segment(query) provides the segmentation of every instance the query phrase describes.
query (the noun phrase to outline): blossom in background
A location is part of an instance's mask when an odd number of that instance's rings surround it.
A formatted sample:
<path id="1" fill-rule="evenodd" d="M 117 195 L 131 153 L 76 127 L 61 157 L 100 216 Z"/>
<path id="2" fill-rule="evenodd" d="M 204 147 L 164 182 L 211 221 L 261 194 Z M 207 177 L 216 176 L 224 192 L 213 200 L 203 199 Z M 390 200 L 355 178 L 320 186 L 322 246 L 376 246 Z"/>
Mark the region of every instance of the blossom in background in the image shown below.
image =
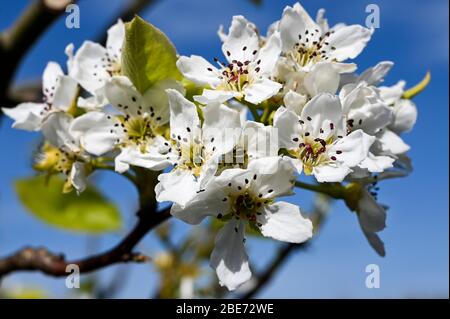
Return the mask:
<path id="1" fill-rule="evenodd" d="M 46 67 L 43 74 L 42 79 L 43 86 L 42 90 L 43 96 L 43 103 L 38 103 L 28 102 L 19 104 L 14 108 L 2 108 L 2 111 L 8 116 L 14 120 L 13 127 L 19 129 L 31 131 L 36 131 L 40 130 L 42 125 L 46 120 L 50 114 L 57 112 L 68 112 L 74 105 L 78 92 L 77 82 L 69 76 L 65 75 L 59 64 L 53 62 L 49 62 Z"/>
<path id="2" fill-rule="evenodd" d="M 367 157 L 368 151 L 373 142 L 374 138 L 366 134 L 361 130 L 357 130 L 347 135 L 342 108 L 338 97 L 324 93 L 315 97 L 305 105 L 300 116 L 282 107 L 277 110 L 274 119 L 274 126 L 278 128 L 280 145 L 288 151 L 298 171 L 309 175 L 313 174 L 319 182 L 340 182 L 352 171 L 352 167 L 356 166 Z"/>
<path id="3" fill-rule="evenodd" d="M 259 230 L 263 236 L 269 237 L 282 241 L 294 243 L 301 243 L 312 237 L 312 224 L 310 220 L 302 216 L 298 206 L 284 201 L 274 201 L 279 197 L 291 194 L 295 179 L 295 169 L 290 160 L 280 157 L 268 157 L 251 161 L 246 169 L 229 169 L 222 172 L 219 176 L 215 177 L 199 195 L 184 206 L 174 205 L 172 212 L 174 216 L 190 224 L 199 224 L 206 216 L 213 216 L 226 222 L 217 235 L 215 242 L 215 247 L 211 255 L 210 265 L 215 269 L 221 285 L 226 287 L 230 290 L 234 290 L 250 279 L 251 273 L 245 248 L 245 229 L 247 224 Z"/>
<path id="4" fill-rule="evenodd" d="M 281 51 L 281 41 L 278 33 L 273 34 L 261 48 L 259 38 L 253 25 L 242 16 L 234 16 L 229 32 L 222 46 L 222 50 L 227 60 L 223 63 L 215 59 L 219 66 L 218 69 L 200 56 L 193 55 L 189 57 L 181 56 L 177 63 L 178 68 L 186 78 L 200 85 L 210 87 L 203 89 L 203 95 L 194 97 L 195 101 L 205 104 L 212 102 L 224 102 L 232 98 L 242 99 L 250 103 L 258 104 L 276 94 L 281 89 L 281 84 L 273 81 L 269 78 Z"/>
<path id="5" fill-rule="evenodd" d="M 172 163 L 170 152 L 171 148 L 165 136 L 165 125 L 169 122 L 168 101 L 165 90 L 169 88 L 176 88 L 181 91 L 184 89 L 175 81 L 169 80 L 160 82 L 152 87 L 143 95 L 138 92 L 128 78 L 121 76 L 114 76 L 105 84 L 104 93 L 108 100 L 115 108 L 115 113 L 96 111 L 89 112 L 75 119 L 70 127 L 72 134 L 79 136 L 81 145 L 90 153 L 99 156 L 116 149 L 120 149 L 120 153 L 115 159 L 115 171 L 122 172 L 128 170 L 130 165 L 138 166 L 154 170 L 164 169 Z"/>
<path id="6" fill-rule="evenodd" d="M 170 135 L 172 142 L 171 152 L 176 156 L 174 169 L 170 172 L 159 175 L 159 184 L 155 187 L 157 201 L 170 201 L 183 205 L 203 191 L 204 186 L 216 172 L 220 156 L 231 151 L 235 145 L 241 131 L 240 113 L 224 105 L 216 103 L 210 104 L 202 108 L 204 121 L 201 125 L 196 106 L 177 91 L 170 89 L 167 92 L 169 98 L 170 112 Z"/>
<path id="7" fill-rule="evenodd" d="M 63 192 L 70 192 L 73 186 L 79 194 L 86 188 L 87 183 L 86 179 L 91 171 L 90 161 L 91 157 L 83 149 L 80 144 L 79 139 L 71 134 L 69 128 L 73 120 L 73 116 L 60 112 L 51 114 L 42 126 L 42 132 L 46 142 L 38 155 L 35 166 L 36 169 L 46 171 L 50 173 L 61 173 L 67 176 L 67 180 Z"/>

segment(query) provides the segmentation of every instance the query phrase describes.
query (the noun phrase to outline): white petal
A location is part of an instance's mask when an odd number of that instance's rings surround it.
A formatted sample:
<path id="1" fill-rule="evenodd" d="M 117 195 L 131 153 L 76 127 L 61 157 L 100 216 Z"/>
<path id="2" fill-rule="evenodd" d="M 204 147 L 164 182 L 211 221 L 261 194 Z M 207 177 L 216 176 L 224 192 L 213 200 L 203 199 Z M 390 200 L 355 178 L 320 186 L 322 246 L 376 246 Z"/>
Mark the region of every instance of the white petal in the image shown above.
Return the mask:
<path id="1" fill-rule="evenodd" d="M 154 113 L 154 118 L 158 119 L 158 125 L 162 125 L 169 122 L 169 116 L 170 112 L 168 99 L 166 91 L 168 89 L 174 89 L 184 95 L 185 91 L 182 85 L 178 82 L 174 80 L 164 80 L 156 83 L 151 87 L 147 90 L 140 100 L 140 105 L 143 109 L 151 114 Z"/>
<path id="2" fill-rule="evenodd" d="M 399 81 L 398 83 L 394 85 L 389 87 L 383 86 L 379 87 L 380 95 L 383 100 L 389 105 L 392 105 L 401 99 L 401 97 L 403 94 L 405 85 L 405 81 Z"/>
<path id="3" fill-rule="evenodd" d="M 72 151 L 78 151 L 78 141 L 75 137 L 70 134 L 69 129 L 72 119 L 72 117 L 66 114 L 61 112 L 57 112 L 49 115 L 42 125 L 42 132 L 46 140 L 54 146 L 58 148 L 67 148 Z"/>
<path id="4" fill-rule="evenodd" d="M 195 104 L 186 99 L 181 93 L 173 89 L 166 90 L 169 101 L 170 111 L 170 130 L 172 138 L 177 139 L 181 141 L 185 139 L 190 140 L 192 135 L 200 126 L 200 122 Z"/>
<path id="5" fill-rule="evenodd" d="M 136 89 L 129 79 L 124 76 L 114 76 L 107 82 L 104 88 L 104 92 L 106 97 L 112 105 L 116 107 L 119 111 L 123 112 L 132 116 L 137 116 L 139 111 L 138 107 L 141 106 L 141 95 Z"/>
<path id="6" fill-rule="evenodd" d="M 228 35 L 222 46 L 223 53 L 229 62 L 236 60 L 242 62 L 248 61 L 252 61 L 254 58 L 253 51 L 259 49 L 259 38 L 255 30 L 254 25 L 250 23 L 242 16 L 233 16 L 233 18 L 229 31 Z"/>
<path id="7" fill-rule="evenodd" d="M 264 101 L 278 93 L 282 86 L 280 83 L 270 80 L 266 78 L 260 78 L 253 83 L 247 86 L 244 90 L 245 97 L 244 99 L 249 102 L 253 104 L 258 104 Z"/>
<path id="8" fill-rule="evenodd" d="M 328 150 L 328 154 L 336 157 L 338 161 L 345 163 L 346 166 L 351 167 L 357 166 L 362 161 L 368 156 L 369 149 L 375 141 L 375 137 L 366 134 L 361 130 L 357 130 L 352 132 L 348 135 L 336 141 Z M 340 150 L 341 154 L 337 154 Z"/>
<path id="9" fill-rule="evenodd" d="M 277 202 L 267 206 L 264 211 L 264 213 L 259 220 L 262 225 L 260 228 L 262 234 L 267 237 L 271 237 L 277 240 L 292 243 L 301 243 L 311 238 L 313 234 L 313 227 L 312 222 L 308 219 L 303 217 L 298 206 L 287 202 Z"/>
<path id="10" fill-rule="evenodd" d="M 265 44 L 260 51 L 255 59 L 256 61 L 260 59 L 259 68 L 260 68 L 259 75 L 271 75 L 277 62 L 279 56 L 281 52 L 281 46 L 282 46 L 279 32 L 276 32 L 268 38 Z"/>
<path id="11" fill-rule="evenodd" d="M 396 155 L 401 154 L 407 152 L 410 148 L 398 135 L 391 131 L 387 129 L 385 129 L 380 133 L 376 135 L 378 139 L 381 144 L 382 150 L 385 151 L 390 152 Z"/>
<path id="12" fill-rule="evenodd" d="M 119 19 L 117 23 L 110 27 L 107 32 L 108 36 L 107 37 L 106 47 L 109 54 L 109 55 L 119 61 L 121 57 L 121 53 L 125 35 L 125 26 L 121 19 Z"/>
<path id="13" fill-rule="evenodd" d="M 359 164 L 359 167 L 367 169 L 369 172 L 376 173 L 380 173 L 389 168 L 393 167 L 393 163 L 395 159 L 389 156 L 380 155 L 380 156 L 375 155 L 369 152 L 368 156 Z"/>
<path id="14" fill-rule="evenodd" d="M 84 163 L 79 162 L 75 162 L 72 166 L 71 172 L 70 173 L 70 177 L 71 183 L 78 193 L 80 193 L 84 191 L 86 187 L 87 183 L 86 176 L 86 168 Z"/>
<path id="15" fill-rule="evenodd" d="M 295 181 L 295 175 L 296 169 L 289 158 L 276 156 L 274 157 L 269 157 L 252 160 L 248 165 L 247 170 L 249 175 L 247 178 L 251 183 L 250 187 L 255 194 L 262 194 L 262 198 L 273 198 L 292 194 L 293 185 L 293 181 Z"/>
<path id="16" fill-rule="evenodd" d="M 386 105 L 384 101 L 381 100 L 376 90 L 363 84 L 357 86 L 344 97 L 341 96 L 344 113 L 347 115 L 347 120 L 352 119 L 353 123 L 352 130 L 361 129 L 369 135 L 373 135 L 390 123 L 392 121 L 393 115 L 392 108 Z M 352 85 L 346 85 L 341 92 L 346 90 Z"/>
<path id="17" fill-rule="evenodd" d="M 197 102 L 202 103 L 200 104 L 219 103 L 223 103 L 229 100 L 234 97 L 236 97 L 240 94 L 237 92 L 232 91 L 216 90 L 204 89 L 202 93 L 202 95 L 197 95 L 193 96 L 193 99 Z"/>
<path id="18" fill-rule="evenodd" d="M 344 135 L 344 118 L 342 113 L 342 109 L 339 98 L 328 93 L 321 93 L 310 100 L 304 107 L 302 111 L 301 118 L 304 123 L 304 130 L 307 130 L 313 136 L 319 136 L 321 128 L 325 133 L 330 132 L 334 135 Z M 333 123 L 332 130 L 329 123 Z"/>
<path id="19" fill-rule="evenodd" d="M 328 54 L 329 54 L 330 58 L 334 58 L 338 61 L 344 61 L 347 59 L 353 59 L 360 54 L 370 39 L 373 31 L 365 28 L 359 25 L 352 25 L 350 26 L 346 26 L 338 29 L 333 33 L 329 36 L 328 40 L 330 48 L 335 46 L 335 50 L 330 50 Z"/>
<path id="20" fill-rule="evenodd" d="M 80 108 L 86 109 L 88 111 L 101 111 L 104 105 L 102 102 L 103 101 L 99 101 L 96 96 L 91 96 L 87 98 L 84 98 L 80 96 L 77 101 L 77 106 Z"/>
<path id="21" fill-rule="evenodd" d="M 410 100 L 402 99 L 393 105 L 394 117 L 393 123 L 388 126 L 393 131 L 399 134 L 405 132 L 411 131 L 415 124 L 417 119 L 417 109 L 414 103 Z"/>
<path id="22" fill-rule="evenodd" d="M 231 151 L 236 144 L 241 132 L 241 122 L 239 113 L 229 107 L 222 104 L 211 104 L 203 107 L 203 113 L 204 119 L 202 131 L 202 135 L 203 143 L 208 151 L 216 154 L 217 155 L 221 155 Z"/>
<path id="23" fill-rule="evenodd" d="M 278 132 L 278 139 L 280 147 L 290 149 L 298 147 L 298 142 L 294 142 L 293 138 L 300 136 L 301 131 L 300 130 L 299 120 L 298 116 L 286 108 L 281 107 L 277 109 L 277 110 L 274 116 L 274 126 Z"/>
<path id="24" fill-rule="evenodd" d="M 320 28 L 322 32 L 322 33 L 326 33 L 329 29 L 328 21 L 325 17 L 325 9 L 322 8 L 318 10 L 316 16 L 316 22 L 317 24 Z"/>
<path id="25" fill-rule="evenodd" d="M 2 108 L 2 111 L 9 117 L 14 120 L 12 127 L 18 129 L 30 131 L 34 131 L 39 130 L 43 120 L 44 114 L 41 114 L 46 106 L 46 104 L 38 103 L 22 103 L 13 108 Z"/>
<path id="26" fill-rule="evenodd" d="M 190 201 L 198 194 L 199 187 L 198 182 L 191 172 L 184 170 L 175 169 L 168 173 L 160 174 L 158 177 L 159 182 L 155 188 L 156 198 L 158 202 L 170 201 L 182 206 L 183 207 Z"/>
<path id="27" fill-rule="evenodd" d="M 335 94 L 338 88 L 340 79 L 340 74 L 335 68 L 333 63 L 316 63 L 312 68 L 310 72 L 308 72 L 304 79 L 304 85 L 310 96 L 314 96 L 320 93 L 328 93 Z"/>
<path id="28" fill-rule="evenodd" d="M 233 219 L 224 225 L 224 226 L 219 232 L 215 241 L 215 247 L 211 255 L 210 266 L 215 269 L 221 286 L 225 286 L 230 290 L 234 290 L 251 278 L 251 272 L 249 266 L 248 259 L 243 242 L 244 240 L 244 231 L 245 227 L 243 222 L 240 222 Z"/>
<path id="29" fill-rule="evenodd" d="M 245 143 L 244 147 L 250 160 L 264 157 L 268 157 L 277 156 L 279 148 L 277 137 L 277 133 L 276 129 L 272 126 L 265 126 L 264 124 L 252 121 L 245 122 L 242 138 Z"/>
<path id="30" fill-rule="evenodd" d="M 115 158 L 116 171 L 123 173 L 122 169 L 130 165 L 141 167 L 156 171 L 162 170 L 166 168 L 171 165 L 173 161 L 169 155 L 165 154 L 161 154 L 156 146 L 152 145 L 147 148 L 146 152 L 142 152 L 138 147 L 132 147 L 132 146 L 122 149 L 120 154 Z"/>
<path id="31" fill-rule="evenodd" d="M 192 224 L 198 224 L 203 221 L 203 219 L 209 216 L 216 216 L 220 214 L 224 215 L 228 213 L 229 207 L 229 203 L 223 199 L 227 197 L 223 190 L 223 186 L 217 183 L 212 182 L 206 190 L 197 194 L 193 199 L 183 206 L 176 204 L 173 205 L 171 209 L 171 213 L 174 217 L 178 218 L 187 223 Z"/>
<path id="32" fill-rule="evenodd" d="M 284 95 L 283 102 L 285 107 L 297 115 L 300 116 L 302 110 L 308 99 L 307 95 L 304 95 L 291 90 L 289 90 L 289 92 Z"/>
<path id="33" fill-rule="evenodd" d="M 185 56 L 181 56 L 176 63 L 178 68 L 183 75 L 188 79 L 192 81 L 196 84 L 202 86 L 209 85 L 214 87 L 221 83 L 218 77 L 220 71 L 214 66 L 207 61 L 202 57 L 196 55 L 192 55 L 189 57 Z"/>
<path id="34" fill-rule="evenodd" d="M 67 111 L 72 105 L 75 101 L 78 91 L 78 85 L 76 81 L 72 78 L 68 76 L 60 76 L 59 79 L 58 84 L 55 90 L 52 104 L 54 108 L 64 111 Z"/>
<path id="35" fill-rule="evenodd" d="M 105 63 L 102 59 L 104 59 L 107 53 L 107 50 L 99 44 L 89 41 L 85 41 L 75 55 L 72 66 L 71 76 L 75 78 L 82 87 L 92 94 L 95 95 L 99 89 L 103 87 L 110 76 L 104 67 Z"/>
<path id="36" fill-rule="evenodd" d="M 81 146 L 88 152 L 94 155 L 99 156 L 111 151 L 115 146 L 118 139 L 122 138 L 123 133 L 116 128 L 115 125 L 120 123 L 112 117 L 102 112 L 91 111 L 93 112 L 88 112 L 74 119 L 70 126 L 70 131 L 71 135 L 80 139 Z"/>
<path id="37" fill-rule="evenodd" d="M 391 69 L 393 67 L 394 63 L 390 61 L 382 61 L 373 67 L 368 69 L 361 74 L 357 79 L 357 82 L 361 82 L 363 81 L 367 83 L 367 85 L 369 85 L 378 86 L 384 79 Z"/>
<path id="38" fill-rule="evenodd" d="M 306 30 L 311 31 L 318 29 L 317 25 L 309 15 L 299 3 L 297 3 L 292 7 L 287 6 L 284 10 L 282 17 L 280 21 L 279 28 L 283 45 L 283 52 L 291 50 L 298 41 L 299 34 L 303 35 Z"/>
<path id="39" fill-rule="evenodd" d="M 50 101 L 48 102 L 52 101 L 51 96 L 50 98 L 50 93 L 54 93 L 56 86 L 57 86 L 58 78 L 64 74 L 59 64 L 55 62 L 49 62 L 46 67 L 44 71 L 42 80 L 43 82 L 43 91 L 44 95 L 49 97 Z"/>
<path id="40" fill-rule="evenodd" d="M 323 182 L 342 182 L 345 177 L 352 171 L 350 168 L 345 165 L 341 165 L 337 163 L 332 164 L 328 165 L 317 166 L 313 168 L 313 173 L 316 178 L 318 182 L 322 183 Z"/>

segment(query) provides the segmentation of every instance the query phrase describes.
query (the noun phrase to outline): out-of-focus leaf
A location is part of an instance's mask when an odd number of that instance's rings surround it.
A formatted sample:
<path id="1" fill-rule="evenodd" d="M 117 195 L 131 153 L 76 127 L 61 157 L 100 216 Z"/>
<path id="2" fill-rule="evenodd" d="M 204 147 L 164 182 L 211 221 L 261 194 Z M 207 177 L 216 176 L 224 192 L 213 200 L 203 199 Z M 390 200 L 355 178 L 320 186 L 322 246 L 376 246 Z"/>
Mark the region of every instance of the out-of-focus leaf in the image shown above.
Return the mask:
<path id="1" fill-rule="evenodd" d="M 122 56 L 122 73 L 130 79 L 140 93 L 144 94 L 152 85 L 161 80 L 170 79 L 180 80 L 182 77 L 176 65 L 177 57 L 175 48 L 165 34 L 155 27 L 141 18 L 136 16 L 133 20 L 125 25 L 125 38 Z"/>
<path id="2" fill-rule="evenodd" d="M 18 287 L 20 288 L 6 289 L 0 293 L 2 297 L 2 298 L 11 299 L 45 299 L 49 298 L 49 296 L 47 292 L 40 288 L 34 287 Z"/>
<path id="3" fill-rule="evenodd" d="M 63 229 L 87 233 L 100 233 L 114 231 L 120 229 L 122 222 L 121 216 L 115 205 L 103 197 L 92 185 L 79 195 L 74 192 L 67 194 L 62 193 L 64 182 L 61 178 L 54 176 L 49 179 L 42 175 L 16 181 L 15 186 L 18 197 L 26 208 L 36 217 L 49 224 Z"/>

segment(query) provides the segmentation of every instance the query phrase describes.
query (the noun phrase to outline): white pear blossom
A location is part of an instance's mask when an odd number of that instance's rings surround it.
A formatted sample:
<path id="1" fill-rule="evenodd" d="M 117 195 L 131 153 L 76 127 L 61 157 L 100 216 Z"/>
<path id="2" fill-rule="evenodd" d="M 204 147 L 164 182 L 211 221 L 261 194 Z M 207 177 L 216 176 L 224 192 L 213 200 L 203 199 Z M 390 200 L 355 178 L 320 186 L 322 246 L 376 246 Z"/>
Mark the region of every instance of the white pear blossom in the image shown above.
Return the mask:
<path id="1" fill-rule="evenodd" d="M 361 130 L 357 130 L 347 135 L 342 108 L 338 97 L 322 92 L 306 104 L 301 113 L 300 117 L 283 107 L 277 110 L 274 120 L 274 126 L 278 128 L 280 146 L 286 148 L 293 160 L 299 172 L 303 171 L 307 175 L 313 174 L 319 182 L 341 182 L 352 170 L 351 168 L 356 166 L 367 157 L 369 148 L 375 140 Z"/>
<path id="2" fill-rule="evenodd" d="M 70 127 L 72 134 L 79 136 L 81 145 L 91 154 L 99 156 L 118 148 L 121 152 L 115 159 L 115 171 L 122 172 L 128 170 L 130 165 L 138 166 L 154 170 L 161 170 L 172 164 L 169 141 L 164 137 L 165 131 L 165 125 L 169 122 L 168 101 L 165 90 L 169 88 L 176 88 L 181 91 L 184 89 L 175 81 L 169 80 L 160 82 L 152 86 L 143 96 L 138 92 L 127 77 L 121 76 L 114 76 L 107 82 L 104 89 L 106 97 L 115 108 L 116 113 L 109 113 L 97 111 L 89 112 L 75 119 Z"/>
<path id="3" fill-rule="evenodd" d="M 196 106 L 177 91 L 170 89 L 166 91 L 169 97 L 170 113 L 170 136 L 172 140 L 171 152 L 175 157 L 175 166 L 172 171 L 159 175 L 159 184 L 155 187 L 157 201 L 171 201 L 183 205 L 202 192 L 203 188 L 216 173 L 221 156 L 231 151 L 234 147 L 241 132 L 240 117 L 238 112 L 222 104 L 214 103 L 203 107 L 202 111 L 204 120 L 201 125 Z"/>
<path id="4" fill-rule="evenodd" d="M 44 145 L 42 151 L 38 156 L 36 166 L 45 167 L 48 162 L 52 166 L 47 168 L 53 171 L 67 175 L 67 180 L 64 191 L 70 191 L 72 186 L 80 194 L 86 187 L 87 182 L 86 179 L 91 172 L 90 161 L 91 157 L 82 148 L 77 137 L 70 134 L 69 128 L 73 120 L 73 116 L 60 112 L 51 114 L 41 127 L 45 140 L 52 146 Z"/>
<path id="5" fill-rule="evenodd" d="M 19 104 L 14 108 L 2 108 L 2 111 L 8 116 L 14 120 L 12 127 L 15 128 L 30 131 L 36 131 L 40 130 L 43 123 L 50 114 L 57 112 L 67 112 L 73 105 L 76 101 L 75 100 L 78 93 L 78 89 L 77 82 L 69 76 L 65 75 L 58 63 L 54 62 L 49 62 L 44 71 L 42 79 L 43 86 L 42 90 L 43 96 L 43 103 L 38 103 L 28 102 Z"/>
<path id="6" fill-rule="evenodd" d="M 73 57 L 71 52 L 73 48 L 65 51 L 68 53 L 71 67 L 70 74 L 87 91 L 93 95 L 87 100 L 82 98 L 80 105 L 92 108 L 96 105 L 102 105 L 106 104 L 104 88 L 111 77 L 121 74 L 121 66 L 122 46 L 124 41 L 125 31 L 124 23 L 119 19 L 117 23 L 108 29 L 107 36 L 106 47 L 91 41 L 85 41 L 77 51 Z"/>
<path id="7" fill-rule="evenodd" d="M 335 63 L 341 72 L 351 72 L 355 70 L 355 64 L 340 63 L 348 59 L 353 59 L 360 54 L 370 39 L 373 31 L 365 28 L 359 25 L 352 25 L 348 26 L 340 25 L 327 30 L 323 18 L 320 18 L 320 26 L 313 20 L 298 2 L 292 7 L 287 6 L 284 10 L 279 25 L 279 30 L 281 37 L 284 55 L 292 62 L 295 69 L 299 71 L 309 71 L 314 64 L 323 61 L 329 61 Z"/>
<path id="8" fill-rule="evenodd" d="M 225 225 L 219 232 L 215 241 L 215 247 L 211 255 L 210 265 L 215 269 L 221 285 L 226 287 L 230 290 L 234 290 L 250 279 L 251 273 L 245 248 L 245 229 L 247 224 L 259 230 L 263 236 L 269 237 L 282 241 L 294 243 L 301 243 L 312 237 L 312 224 L 310 220 L 302 216 L 298 206 L 282 201 L 274 201 L 278 197 L 291 194 L 295 179 L 295 169 L 289 159 L 278 157 L 267 157 L 252 161 L 246 169 L 235 168 L 226 170 L 208 184 L 204 192 L 200 193 L 196 198 L 183 207 L 176 205 L 172 208 L 172 214 L 183 221 L 193 224 L 199 224 L 206 216 L 213 216 L 226 221 Z"/>
<path id="9" fill-rule="evenodd" d="M 180 57 L 177 63 L 178 68 L 186 78 L 200 85 L 210 87 L 204 89 L 202 95 L 193 97 L 197 101 L 204 104 L 212 102 L 224 102 L 232 98 L 242 99 L 250 103 L 258 104 L 276 94 L 282 85 L 271 80 L 270 76 L 281 51 L 281 41 L 278 33 L 273 34 L 261 48 L 259 42 L 259 37 L 254 28 L 243 16 L 234 16 L 228 35 L 222 46 L 222 50 L 228 62 L 222 63 L 216 58 L 219 67 L 217 68 L 199 56 L 193 55 L 189 57 L 184 56 Z"/>

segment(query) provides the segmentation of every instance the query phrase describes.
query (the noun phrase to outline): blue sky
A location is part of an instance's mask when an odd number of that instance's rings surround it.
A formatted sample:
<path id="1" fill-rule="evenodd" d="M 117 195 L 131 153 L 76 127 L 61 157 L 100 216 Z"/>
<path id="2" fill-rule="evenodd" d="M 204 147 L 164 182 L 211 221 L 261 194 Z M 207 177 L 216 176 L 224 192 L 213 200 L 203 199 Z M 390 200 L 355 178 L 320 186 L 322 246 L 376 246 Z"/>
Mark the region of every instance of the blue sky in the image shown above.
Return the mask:
<path id="1" fill-rule="evenodd" d="M 365 6 L 372 2 L 380 6 L 381 24 L 366 49 L 357 59 L 360 71 L 382 60 L 391 60 L 396 63 L 385 84 L 392 84 L 403 78 L 410 86 L 419 81 L 428 69 L 432 74 L 432 81 L 427 90 L 415 99 L 419 112 L 419 118 L 415 129 L 403 138 L 413 147 L 409 153 L 415 170 L 407 178 L 382 182 L 378 199 L 390 206 L 386 229 L 380 234 L 387 246 L 387 256 L 381 259 L 369 247 L 360 231 L 355 217 L 340 203 L 334 204 L 323 230 L 309 250 L 292 256 L 260 297 L 311 298 L 448 297 L 449 270 L 448 223 L 449 202 L 448 193 L 448 103 L 448 0 L 411 1 L 354 1 L 309 0 L 301 2 L 314 17 L 318 8 L 325 7 L 330 24 L 341 22 L 363 24 L 366 17 Z M 0 255 L 4 255 L 27 244 L 44 245 L 57 252 L 62 251 L 72 258 L 80 257 L 94 250 L 92 242 L 98 243 L 94 251 L 109 247 L 119 240 L 120 234 L 109 235 L 87 241 L 86 236 L 65 232 L 49 227 L 28 214 L 20 205 L 12 188 L 12 182 L 17 178 L 31 175 L 31 156 L 39 135 L 9 129 L 11 122 L 5 119 L 0 122 L 0 142 L 2 146 L 0 163 Z M 279 18 L 284 7 L 294 3 L 290 1 L 264 1 L 258 8 L 244 0 L 211 0 L 205 1 L 161 0 L 142 16 L 164 31 L 171 39 L 181 54 L 199 54 L 209 58 L 220 55 L 220 42 L 215 34 L 220 24 L 229 25 L 232 15 L 243 14 L 264 32 L 269 24 Z M 83 40 L 94 39 L 113 14 L 126 4 L 126 0 L 80 0 L 81 28 L 68 30 L 61 18 L 34 47 L 29 53 L 17 74 L 16 83 L 39 78 L 48 60 L 65 63 L 64 47 L 71 41 L 79 48 Z M 108 185 L 108 194 L 121 208 L 127 227 L 133 224 L 132 213 L 136 206 L 136 193 L 125 180 L 112 174 L 102 174 L 96 178 L 100 185 Z M 125 288 L 120 297 L 144 298 L 149 296 L 157 280 L 149 265 L 126 265 L 131 271 Z M 11 286 L 20 283 L 43 286 L 54 295 L 66 294 L 64 280 L 48 278 L 38 274 L 17 274 L 7 278 L 4 284 Z M 0 30 L 9 25 L 29 1 L 4 1 L 0 6 Z M 368 290 L 364 285 L 366 264 L 377 263 L 381 270 L 381 288 Z M 251 259 L 262 265 L 267 259 L 267 251 L 276 243 L 249 241 Z M 149 234 L 142 243 L 141 250 L 152 255 L 160 249 L 153 236 Z M 310 206 L 311 194 L 300 192 L 291 200 L 306 209 Z M 114 275 L 114 268 L 101 274 L 106 277 Z M 177 229 L 184 232 L 187 227 L 177 222 Z"/>

